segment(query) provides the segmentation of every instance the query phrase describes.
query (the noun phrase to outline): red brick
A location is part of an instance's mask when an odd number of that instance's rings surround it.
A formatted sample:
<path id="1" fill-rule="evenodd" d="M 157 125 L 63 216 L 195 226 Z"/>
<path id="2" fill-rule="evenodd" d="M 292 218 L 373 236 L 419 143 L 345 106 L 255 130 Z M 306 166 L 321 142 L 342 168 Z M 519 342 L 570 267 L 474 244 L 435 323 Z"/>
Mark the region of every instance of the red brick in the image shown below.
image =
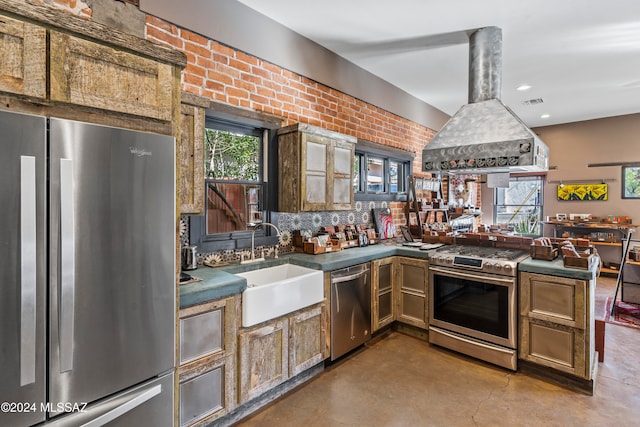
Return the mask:
<path id="1" fill-rule="evenodd" d="M 170 33 L 166 32 L 154 27 L 147 26 L 147 37 L 155 41 L 163 42 L 171 46 L 179 49 L 183 49 L 183 43 L 182 39 Z"/>
<path id="2" fill-rule="evenodd" d="M 184 82 L 192 84 L 198 86 L 202 86 L 202 85 L 204 81 L 202 77 L 197 76 L 190 74 L 183 73 Z"/>
<path id="3" fill-rule="evenodd" d="M 222 84 L 229 85 L 233 84 L 233 78 L 225 74 L 220 73 L 210 70 L 208 70 L 207 74 L 207 78 L 214 81 L 218 82 Z"/>
<path id="4" fill-rule="evenodd" d="M 245 62 L 241 61 L 237 61 L 239 60 L 233 58 L 229 58 L 229 66 L 241 71 L 248 72 L 250 72 L 251 68 L 251 66 Z"/>
<path id="5" fill-rule="evenodd" d="M 206 38 L 198 34 L 191 32 L 192 31 L 183 30 L 181 34 L 184 39 L 203 46 L 206 47 L 208 46 L 209 40 Z"/>
<path id="6" fill-rule="evenodd" d="M 192 52 L 198 55 L 202 56 L 206 58 L 211 58 L 211 51 L 207 48 L 189 41 L 185 41 L 184 47 L 187 51 Z"/>

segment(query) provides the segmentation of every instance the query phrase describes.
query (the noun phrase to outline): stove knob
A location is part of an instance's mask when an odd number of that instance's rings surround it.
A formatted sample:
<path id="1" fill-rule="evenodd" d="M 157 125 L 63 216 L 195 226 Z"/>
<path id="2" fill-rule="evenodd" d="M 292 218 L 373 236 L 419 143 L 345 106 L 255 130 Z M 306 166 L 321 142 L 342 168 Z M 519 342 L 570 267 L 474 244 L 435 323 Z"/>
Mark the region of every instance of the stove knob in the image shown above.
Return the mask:
<path id="1" fill-rule="evenodd" d="M 448 264 L 452 264 L 453 260 L 452 258 L 448 258 L 444 260 L 446 261 L 445 262 Z"/>
<path id="2" fill-rule="evenodd" d="M 501 270 L 502 266 L 500 263 L 496 263 L 492 266 L 494 267 L 494 271 L 499 272 Z"/>
<path id="3" fill-rule="evenodd" d="M 488 262 L 484 262 L 482 265 L 484 269 L 489 270 L 490 270 L 495 266 L 492 263 Z"/>
<path id="4" fill-rule="evenodd" d="M 512 271 L 512 266 L 508 264 L 506 264 L 503 266 L 503 270 L 507 273 L 511 273 Z"/>

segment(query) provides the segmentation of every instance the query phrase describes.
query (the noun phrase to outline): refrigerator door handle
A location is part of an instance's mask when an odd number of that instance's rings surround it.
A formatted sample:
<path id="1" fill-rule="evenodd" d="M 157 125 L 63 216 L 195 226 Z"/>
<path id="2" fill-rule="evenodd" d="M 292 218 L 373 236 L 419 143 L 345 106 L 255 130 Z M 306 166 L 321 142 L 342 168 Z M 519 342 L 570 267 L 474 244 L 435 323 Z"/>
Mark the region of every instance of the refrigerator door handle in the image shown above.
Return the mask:
<path id="1" fill-rule="evenodd" d="M 60 289 L 59 330 L 60 373 L 73 370 L 74 332 L 75 276 L 75 231 L 73 177 L 73 161 L 69 159 L 60 159 L 60 278 Z"/>
<path id="2" fill-rule="evenodd" d="M 123 415 L 158 395 L 162 392 L 162 384 L 158 384 L 149 389 L 142 391 L 133 398 L 89 422 L 82 424 L 82 427 L 98 427 L 106 424 Z"/>
<path id="3" fill-rule="evenodd" d="M 36 158 L 32 156 L 21 156 L 20 181 L 20 290 L 21 317 L 20 326 L 20 385 L 24 386 L 35 382 L 36 368 L 36 305 L 37 271 L 35 263 L 37 259 L 36 208 Z"/>

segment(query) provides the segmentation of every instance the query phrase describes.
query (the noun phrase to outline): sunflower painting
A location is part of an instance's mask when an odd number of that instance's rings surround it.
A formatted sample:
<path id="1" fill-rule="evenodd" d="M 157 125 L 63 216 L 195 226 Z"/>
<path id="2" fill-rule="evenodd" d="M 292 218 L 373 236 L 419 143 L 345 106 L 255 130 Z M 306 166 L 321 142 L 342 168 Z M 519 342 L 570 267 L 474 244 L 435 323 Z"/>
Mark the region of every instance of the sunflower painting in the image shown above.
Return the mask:
<path id="1" fill-rule="evenodd" d="M 604 201 L 608 200 L 608 184 L 600 183 L 596 184 L 559 184 L 557 190 L 557 199 L 561 201 L 586 201 L 599 200 Z"/>

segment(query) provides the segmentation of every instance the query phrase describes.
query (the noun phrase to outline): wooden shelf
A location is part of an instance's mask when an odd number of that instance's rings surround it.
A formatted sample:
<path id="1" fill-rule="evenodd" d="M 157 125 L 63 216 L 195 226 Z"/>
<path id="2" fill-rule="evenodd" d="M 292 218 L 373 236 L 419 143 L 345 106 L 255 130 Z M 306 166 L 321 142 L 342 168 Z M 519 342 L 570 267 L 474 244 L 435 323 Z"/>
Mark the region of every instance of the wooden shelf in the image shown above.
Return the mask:
<path id="1" fill-rule="evenodd" d="M 614 246 L 621 247 L 623 243 L 619 242 L 613 242 L 595 241 L 590 241 L 590 243 L 594 245 L 609 246 Z"/>

